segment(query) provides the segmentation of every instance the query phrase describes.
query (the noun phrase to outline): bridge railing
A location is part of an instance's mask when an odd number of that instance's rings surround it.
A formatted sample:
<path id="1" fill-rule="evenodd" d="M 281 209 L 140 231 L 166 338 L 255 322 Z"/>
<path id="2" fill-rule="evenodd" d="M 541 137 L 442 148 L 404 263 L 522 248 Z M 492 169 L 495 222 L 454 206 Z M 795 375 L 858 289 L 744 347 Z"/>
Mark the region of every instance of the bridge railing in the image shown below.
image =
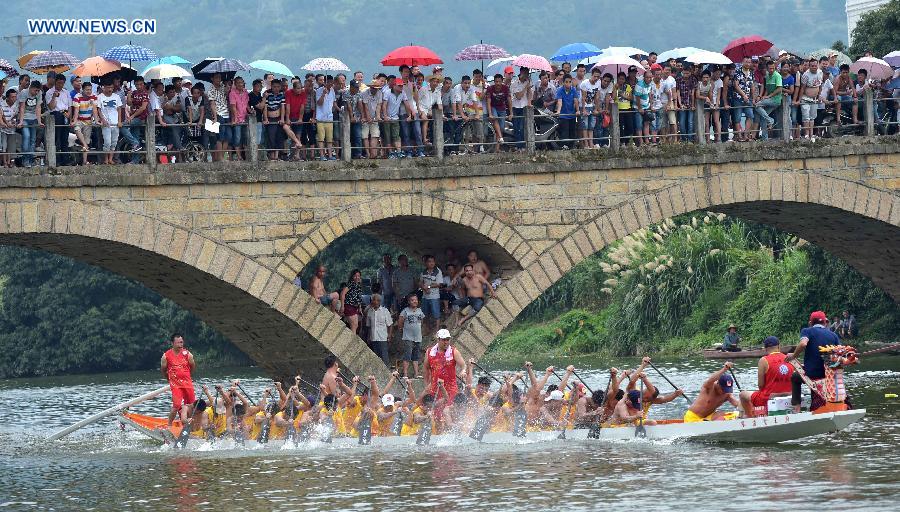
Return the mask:
<path id="1" fill-rule="evenodd" d="M 47 113 L 42 126 L 30 123 L 9 135 L 10 126 L 0 126 L 0 165 L 37 165 L 51 170 L 67 164 L 103 163 L 111 154 L 115 163 L 142 164 L 154 169 L 161 165 L 239 159 L 255 163 L 274 159 L 340 159 L 345 162 L 368 158 L 396 158 L 427 155 L 442 161 L 449 156 L 492 151 L 514 151 L 533 155 L 540 151 L 581 148 L 617 151 L 624 146 L 681 142 L 704 145 L 752 135 L 741 128 L 754 118 L 752 137 L 762 136 L 760 106 L 732 106 L 709 109 L 699 100 L 693 109 L 644 111 L 620 110 L 615 101 L 606 109 L 566 115 L 528 105 L 504 117 L 473 114 L 466 119 L 437 107 L 421 119 L 374 120 L 367 131 L 401 131 L 403 144 L 387 144 L 388 137 L 372 138 L 370 143 L 362 138 L 364 120 L 354 118 L 346 107 L 333 120 L 277 122 L 262 127 L 253 114 L 243 123 L 224 123 L 219 127 L 240 131 L 240 148 L 216 149 L 217 134 L 205 130 L 199 123 L 167 123 L 162 127 L 152 115 L 143 122 L 119 128 L 119 140 L 115 148 L 104 147 L 105 128 L 96 123 L 80 123 L 60 129 L 64 118 Z M 866 89 L 859 99 L 841 99 L 816 106 L 814 129 L 804 129 L 802 104 L 783 94 L 781 105 L 764 109 L 773 122 L 768 128 L 768 138 L 788 141 L 809 136 L 876 135 L 896 132 L 900 124 L 897 98 L 875 98 L 871 90 Z M 333 146 L 316 149 L 316 125 L 333 124 Z M 25 152 L 21 142 L 39 140 L 36 151 Z M 173 136 L 183 141 L 180 147 L 172 144 Z M 266 138 L 274 138 L 276 145 L 266 144 Z M 643 129 L 649 122 L 655 130 Z M 58 143 L 66 139 L 65 149 Z"/>

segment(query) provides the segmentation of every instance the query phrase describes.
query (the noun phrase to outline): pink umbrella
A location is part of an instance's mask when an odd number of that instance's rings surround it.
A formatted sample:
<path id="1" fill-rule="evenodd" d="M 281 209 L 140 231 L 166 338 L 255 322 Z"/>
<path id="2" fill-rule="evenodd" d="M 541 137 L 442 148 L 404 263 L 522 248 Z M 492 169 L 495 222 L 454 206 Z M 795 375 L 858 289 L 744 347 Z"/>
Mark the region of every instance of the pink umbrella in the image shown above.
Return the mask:
<path id="1" fill-rule="evenodd" d="M 733 40 L 723 49 L 722 53 L 736 63 L 740 62 L 744 57 L 748 57 L 764 55 L 774 44 L 758 35 L 752 35 Z"/>
<path id="2" fill-rule="evenodd" d="M 551 72 L 552 68 L 548 60 L 541 56 L 530 54 L 522 54 L 512 61 L 512 65 L 520 67 L 525 67 L 531 69 L 541 70 Z"/>
<path id="3" fill-rule="evenodd" d="M 881 80 L 889 79 L 893 76 L 893 71 L 890 65 L 886 62 L 884 60 L 873 57 L 863 57 L 850 66 L 850 72 L 857 73 L 861 70 L 866 70 L 868 79 Z"/>
<path id="4" fill-rule="evenodd" d="M 639 61 L 626 56 L 612 56 L 608 57 L 594 57 L 585 62 L 587 64 L 593 64 L 593 68 L 599 68 L 602 74 L 610 73 L 615 77 L 618 72 L 627 72 L 628 68 L 634 66 L 640 71 L 644 69 Z"/>

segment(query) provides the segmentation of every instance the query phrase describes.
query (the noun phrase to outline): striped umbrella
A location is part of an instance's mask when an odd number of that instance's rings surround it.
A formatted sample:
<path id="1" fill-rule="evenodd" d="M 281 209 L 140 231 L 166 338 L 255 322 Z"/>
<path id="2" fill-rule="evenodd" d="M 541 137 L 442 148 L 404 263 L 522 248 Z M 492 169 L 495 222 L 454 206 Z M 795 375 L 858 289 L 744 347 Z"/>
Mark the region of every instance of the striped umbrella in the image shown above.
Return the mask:
<path id="1" fill-rule="evenodd" d="M 508 57 L 511 55 L 505 50 L 497 46 L 489 44 L 481 43 L 464 48 L 453 57 L 457 61 L 465 61 L 488 60 Z"/>
<path id="2" fill-rule="evenodd" d="M 160 58 L 155 52 L 147 48 L 135 45 L 128 44 L 111 48 L 106 51 L 102 56 L 108 60 L 125 61 L 150 61 Z"/>
<path id="3" fill-rule="evenodd" d="M 329 57 L 317 58 L 312 60 L 301 68 L 311 71 L 350 71 L 348 66 L 337 58 Z"/>
<path id="4" fill-rule="evenodd" d="M 79 65 L 80 61 L 72 55 L 66 52 L 52 50 L 40 53 L 31 58 L 24 67 L 29 70 L 39 74 L 44 74 L 53 71 L 59 73 L 66 71 Z"/>
<path id="5" fill-rule="evenodd" d="M 5 77 L 14 77 L 18 75 L 18 73 L 14 66 L 8 61 L 4 59 L 0 59 L 0 70 L 4 73 Z"/>

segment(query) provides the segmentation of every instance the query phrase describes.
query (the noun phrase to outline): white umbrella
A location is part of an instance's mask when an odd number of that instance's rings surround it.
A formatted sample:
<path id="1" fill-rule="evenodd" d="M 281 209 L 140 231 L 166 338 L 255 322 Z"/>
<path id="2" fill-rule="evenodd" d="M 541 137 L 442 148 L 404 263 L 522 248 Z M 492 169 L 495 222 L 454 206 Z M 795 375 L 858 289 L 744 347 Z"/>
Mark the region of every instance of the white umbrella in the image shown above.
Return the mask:
<path id="1" fill-rule="evenodd" d="M 487 69 L 497 65 L 505 64 L 510 63 L 518 57 L 514 55 L 513 56 L 498 58 L 493 60 L 488 64 Z"/>
<path id="2" fill-rule="evenodd" d="M 632 47 L 606 47 L 598 57 L 622 56 L 631 57 L 635 55 L 647 56 L 648 52 L 638 48 Z"/>
<path id="3" fill-rule="evenodd" d="M 850 72 L 857 73 L 861 70 L 866 70 L 868 79 L 881 80 L 889 79 L 892 77 L 893 71 L 890 65 L 886 62 L 884 60 L 873 57 L 863 57 L 850 66 Z"/>
<path id="4" fill-rule="evenodd" d="M 675 48 L 659 54 L 657 58 L 657 62 L 665 62 L 671 59 L 683 59 L 695 53 L 702 51 L 702 49 L 693 47 L 684 47 L 680 48 Z"/>
<path id="5" fill-rule="evenodd" d="M 640 70 L 644 69 L 640 62 L 629 57 L 625 56 L 615 56 L 605 57 L 599 56 L 586 59 L 580 62 L 590 66 L 592 63 L 594 68 L 600 68 L 602 74 L 609 73 L 616 77 L 618 72 L 626 72 L 629 67 L 634 66 Z"/>
<path id="6" fill-rule="evenodd" d="M 350 71 L 349 67 L 337 58 L 326 57 L 324 58 L 317 58 L 312 60 L 301 68 L 311 71 Z"/>
<path id="7" fill-rule="evenodd" d="M 716 64 L 723 65 L 732 64 L 731 60 L 723 54 L 717 52 L 705 51 L 699 51 L 687 56 L 685 60 L 687 62 L 698 64 Z"/>
<path id="8" fill-rule="evenodd" d="M 192 76 L 191 72 L 181 67 L 171 64 L 162 64 L 146 69 L 143 74 L 143 77 L 148 80 L 160 80 L 181 77 L 190 77 Z"/>

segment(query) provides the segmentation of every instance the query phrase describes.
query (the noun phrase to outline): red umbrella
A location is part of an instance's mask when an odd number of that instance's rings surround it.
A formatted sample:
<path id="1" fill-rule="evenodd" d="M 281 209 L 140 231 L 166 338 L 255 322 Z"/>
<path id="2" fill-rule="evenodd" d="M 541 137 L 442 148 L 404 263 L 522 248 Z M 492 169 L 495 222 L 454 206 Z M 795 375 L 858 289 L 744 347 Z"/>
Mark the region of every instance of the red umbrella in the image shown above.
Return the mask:
<path id="1" fill-rule="evenodd" d="M 405 46 L 396 49 L 390 52 L 381 60 L 381 64 L 385 66 L 395 66 L 406 65 L 411 66 L 415 65 L 426 66 L 436 64 L 441 64 L 444 62 L 431 50 L 422 46 Z"/>
<path id="2" fill-rule="evenodd" d="M 722 53 L 736 63 L 740 62 L 744 57 L 748 57 L 764 55 L 774 44 L 758 35 L 752 35 L 736 39 L 732 41 L 723 49 Z"/>

